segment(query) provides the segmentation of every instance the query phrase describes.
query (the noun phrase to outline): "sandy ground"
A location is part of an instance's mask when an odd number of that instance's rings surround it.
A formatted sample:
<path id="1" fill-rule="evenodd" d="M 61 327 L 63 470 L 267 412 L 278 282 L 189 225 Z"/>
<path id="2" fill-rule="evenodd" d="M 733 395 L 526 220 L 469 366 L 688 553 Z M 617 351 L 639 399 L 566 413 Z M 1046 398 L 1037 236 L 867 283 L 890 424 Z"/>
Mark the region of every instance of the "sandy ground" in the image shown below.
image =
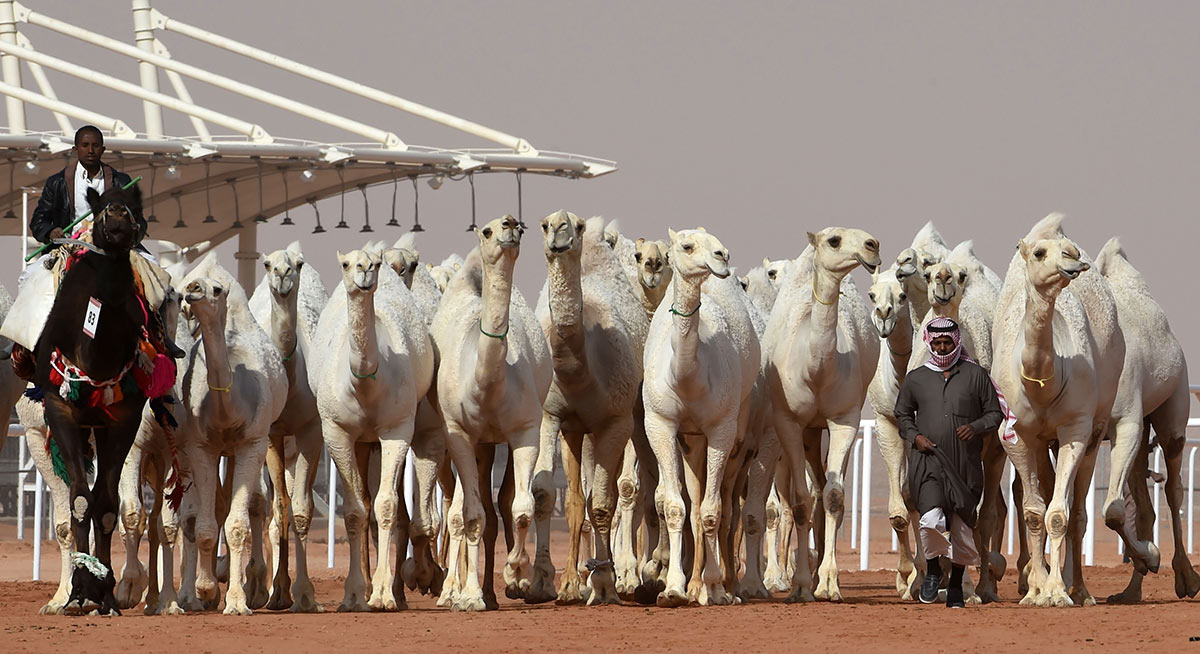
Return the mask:
<path id="1" fill-rule="evenodd" d="M 472 651 L 558 651 L 599 647 L 608 650 L 705 651 L 854 651 L 855 647 L 925 652 L 987 650 L 1019 651 L 1092 648 L 1127 651 L 1134 647 L 1165 646 L 1171 651 L 1200 651 L 1200 642 L 1189 642 L 1189 637 L 1200 637 L 1200 600 L 1176 601 L 1170 567 L 1170 542 L 1163 543 L 1163 570 L 1147 579 L 1142 606 L 1103 606 L 1073 609 L 1042 609 L 1017 606 L 1016 578 L 1012 567 L 1001 584 L 1002 603 L 956 611 L 899 601 L 893 590 L 894 571 L 842 572 L 843 604 L 786 605 L 780 597 L 739 606 L 668 609 L 630 605 L 618 607 L 531 606 L 505 599 L 499 578 L 500 611 L 483 614 L 454 614 L 436 607 L 433 598 L 408 595 L 409 610 L 395 614 L 337 614 L 347 558 L 345 543 L 338 544 L 338 568 L 326 569 L 324 543 L 313 543 L 310 567 L 316 578 L 317 594 L 327 612 L 316 616 L 260 611 L 247 619 L 207 614 L 146 618 L 139 607 L 115 618 L 38 616 L 36 611 L 54 592 L 58 569 L 58 547 L 48 542 L 43 558 L 43 581 L 16 581 L 29 578 L 33 550 L 28 540 L 17 541 L 13 524 L 0 525 L 0 639 L 4 652 L 91 651 L 135 647 L 143 651 L 328 651 L 349 643 L 441 650 L 468 648 Z M 1124 588 L 1130 569 L 1118 561 L 1115 545 L 1103 538 L 1096 548 L 1100 565 L 1086 570 L 1088 586 L 1097 599 Z M 889 535 L 882 520 L 873 530 L 873 564 L 890 565 L 896 555 L 887 552 Z M 565 535 L 556 524 L 555 561 L 562 570 Z M 857 567 L 857 552 L 844 550 L 843 567 Z M 122 560 L 122 546 L 114 542 L 114 562 Z"/>

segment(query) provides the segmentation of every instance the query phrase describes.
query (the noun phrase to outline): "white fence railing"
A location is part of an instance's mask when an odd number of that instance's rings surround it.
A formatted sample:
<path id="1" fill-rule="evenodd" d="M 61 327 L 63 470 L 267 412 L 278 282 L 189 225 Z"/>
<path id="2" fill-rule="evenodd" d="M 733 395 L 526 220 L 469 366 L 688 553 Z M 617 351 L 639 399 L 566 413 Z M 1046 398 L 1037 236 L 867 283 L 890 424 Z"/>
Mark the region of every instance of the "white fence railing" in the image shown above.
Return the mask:
<path id="1" fill-rule="evenodd" d="M 875 420 L 863 420 L 860 425 L 859 437 L 853 447 L 849 463 L 850 468 L 851 516 L 847 535 L 851 548 L 859 550 L 859 570 L 870 570 L 870 547 L 872 507 L 878 501 L 887 502 L 886 493 L 878 498 L 872 492 Z M 18 477 L 18 538 L 23 540 L 25 530 L 24 497 L 27 492 L 34 495 L 33 548 L 33 580 L 40 579 L 41 546 L 44 534 L 50 533 L 53 517 L 52 503 L 43 502 L 44 493 L 49 490 L 28 454 L 28 445 L 22 440 Z M 1189 439 L 1186 451 L 1187 484 L 1186 535 L 1188 553 L 1195 553 L 1195 497 L 1197 492 L 1196 469 L 1200 440 Z M 325 452 L 323 462 L 328 471 L 328 485 L 325 500 L 328 531 L 327 564 L 330 569 L 335 566 L 335 537 L 338 502 L 338 476 L 336 468 Z M 1107 479 L 1107 475 L 1101 477 L 1102 468 L 1098 465 L 1090 482 L 1087 500 L 1088 518 L 1083 547 L 1085 565 L 1092 565 L 1094 560 L 1097 518 L 1095 508 L 1096 478 Z M 1006 546 L 1008 555 L 1013 555 L 1016 529 L 1016 516 L 1011 495 L 1011 483 L 1015 471 L 1009 462 L 1005 479 L 1005 492 L 1008 505 Z M 1155 483 L 1153 494 L 1155 514 L 1153 541 L 1158 545 L 1161 519 L 1160 500 L 1163 490 Z M 406 463 L 404 496 L 411 499 L 414 474 L 411 451 Z M 1152 468 L 1158 473 L 1162 468 L 1162 452 L 1157 449 Z M 24 434 L 20 425 L 9 425 L 10 435 Z M 1200 419 L 1189 419 L 1188 428 L 1200 428 Z M 896 536 L 892 533 L 892 551 L 897 548 Z M 437 506 L 441 506 L 441 492 L 439 487 Z M 1193 388 L 1200 398 L 1200 387 Z M 47 520 L 44 532 L 42 519 Z"/>

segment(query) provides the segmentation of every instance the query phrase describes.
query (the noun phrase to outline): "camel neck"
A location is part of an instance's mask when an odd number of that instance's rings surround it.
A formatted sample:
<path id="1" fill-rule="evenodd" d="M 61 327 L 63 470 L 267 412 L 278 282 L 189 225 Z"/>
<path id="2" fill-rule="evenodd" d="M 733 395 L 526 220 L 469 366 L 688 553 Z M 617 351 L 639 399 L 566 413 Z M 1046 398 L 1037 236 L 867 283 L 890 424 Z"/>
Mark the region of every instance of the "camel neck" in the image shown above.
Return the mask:
<path id="1" fill-rule="evenodd" d="M 700 342 L 701 306 L 702 297 L 701 288 L 706 275 L 695 279 L 685 279 L 677 275 L 671 286 L 673 290 L 669 311 L 674 327 L 672 334 L 672 348 L 675 354 L 673 362 L 675 378 L 681 380 L 698 378 L 696 374 L 700 365 L 698 351 Z"/>
<path id="2" fill-rule="evenodd" d="M 375 319 L 374 292 L 360 292 L 349 293 L 347 300 L 349 335 L 349 368 L 355 381 L 373 379 L 379 367 L 379 354 Z"/>
<path id="3" fill-rule="evenodd" d="M 549 341 L 556 378 L 568 384 L 586 377 L 587 365 L 585 342 L 585 331 L 582 318 L 583 302 L 580 260 L 569 255 L 548 258 L 548 303 L 552 325 L 549 335 Z"/>
<path id="4" fill-rule="evenodd" d="M 1046 296 L 1031 284 L 1028 284 L 1026 290 L 1025 315 L 1023 324 L 1024 342 L 1020 355 L 1021 373 L 1027 393 L 1043 391 L 1049 388 L 1049 382 L 1055 375 L 1055 361 L 1057 357 L 1054 347 L 1053 330 L 1053 317 L 1057 295 Z"/>
<path id="5" fill-rule="evenodd" d="M 812 286 L 813 300 L 809 338 L 810 358 L 810 369 L 815 372 L 823 369 L 834 361 L 837 347 L 837 332 L 841 282 L 845 275 L 833 272 L 818 265 L 813 270 Z"/>
<path id="6" fill-rule="evenodd" d="M 298 313 L 298 289 L 294 289 L 287 297 L 281 298 L 274 293 L 270 293 L 271 301 L 271 328 L 270 333 L 273 344 L 279 354 L 290 377 L 295 367 L 296 353 L 298 349 L 297 317 Z"/>
<path id="7" fill-rule="evenodd" d="M 233 376 L 225 330 L 226 317 L 225 312 L 217 312 L 215 316 L 200 320 L 201 340 L 204 352 L 208 386 L 210 390 L 208 395 L 216 415 L 232 415 L 232 390 Z"/>
<path id="8" fill-rule="evenodd" d="M 913 323 L 907 306 L 897 314 L 896 325 L 886 339 L 887 350 L 890 357 L 893 369 L 901 379 L 905 373 L 913 351 Z"/>
<path id="9" fill-rule="evenodd" d="M 911 277 L 911 283 L 905 285 L 907 295 L 910 308 L 910 313 L 914 323 L 920 324 L 928 314 L 931 309 L 930 303 L 928 299 L 928 287 L 917 282 L 918 273 Z"/>
<path id="10" fill-rule="evenodd" d="M 478 327 L 476 378 L 482 384 L 495 381 L 504 377 L 497 374 L 505 364 L 508 352 L 508 342 L 510 330 L 510 305 L 515 257 L 502 257 L 497 263 L 483 266 L 483 281 L 480 316 Z"/>
<path id="11" fill-rule="evenodd" d="M 101 304 L 101 318 L 94 338 L 74 338 L 74 334 L 80 332 L 76 326 L 71 329 L 71 338 L 76 346 L 60 345 L 74 363 L 95 379 L 112 378 L 131 360 L 140 332 L 142 308 L 129 306 L 136 303 L 134 278 L 127 251 L 105 255 L 90 252 L 76 263 L 61 284 L 58 298 L 73 297 L 80 313 L 79 319 L 70 318 L 65 321 L 73 326 L 82 324 L 84 314 L 93 298 Z M 130 324 L 120 325 L 123 316 L 129 316 Z"/>

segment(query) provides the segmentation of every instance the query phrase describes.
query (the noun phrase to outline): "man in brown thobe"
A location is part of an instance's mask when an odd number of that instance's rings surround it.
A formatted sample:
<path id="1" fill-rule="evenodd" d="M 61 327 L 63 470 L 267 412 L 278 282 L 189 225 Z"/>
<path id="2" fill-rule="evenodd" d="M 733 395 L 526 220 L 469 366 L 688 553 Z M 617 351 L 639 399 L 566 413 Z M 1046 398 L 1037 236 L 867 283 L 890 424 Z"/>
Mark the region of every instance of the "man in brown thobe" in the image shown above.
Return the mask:
<path id="1" fill-rule="evenodd" d="M 927 574 L 923 581 L 919 598 L 924 604 L 936 601 L 941 578 L 940 556 L 944 556 L 951 562 L 952 570 L 947 591 L 947 607 L 963 608 L 962 576 L 965 566 L 979 564 L 979 558 L 972 531 L 976 521 L 976 511 L 983 489 L 982 451 L 983 435 L 995 432 L 1005 416 L 989 373 L 963 353 L 958 324 L 948 318 L 936 318 L 926 327 L 923 338 L 931 353 L 931 361 L 907 374 L 902 384 L 895 409 L 901 437 L 914 447 L 908 457 L 907 487 L 921 517 L 919 533 L 927 561 Z"/>

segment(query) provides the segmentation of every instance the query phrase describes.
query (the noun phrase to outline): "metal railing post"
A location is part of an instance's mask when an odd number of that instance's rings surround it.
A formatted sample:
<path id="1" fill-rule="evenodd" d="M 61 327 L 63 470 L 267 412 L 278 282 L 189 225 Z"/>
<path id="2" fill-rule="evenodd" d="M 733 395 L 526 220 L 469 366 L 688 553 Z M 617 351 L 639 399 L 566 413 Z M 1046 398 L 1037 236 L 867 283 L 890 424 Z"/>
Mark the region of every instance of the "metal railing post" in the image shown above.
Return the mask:
<path id="1" fill-rule="evenodd" d="M 851 549 L 857 548 L 858 522 L 860 490 L 860 459 L 862 452 L 863 441 L 857 438 L 852 451 L 852 461 L 851 512 L 850 531 L 849 536 Z"/>
<path id="2" fill-rule="evenodd" d="M 860 513 L 861 525 L 859 533 L 860 538 L 859 557 L 859 564 L 860 570 L 869 570 L 870 542 L 870 488 L 872 473 L 872 461 L 871 456 L 874 425 L 873 421 L 863 425 L 862 450 L 864 454 L 862 465 L 862 482 L 864 490 L 861 494 L 862 505 Z"/>

